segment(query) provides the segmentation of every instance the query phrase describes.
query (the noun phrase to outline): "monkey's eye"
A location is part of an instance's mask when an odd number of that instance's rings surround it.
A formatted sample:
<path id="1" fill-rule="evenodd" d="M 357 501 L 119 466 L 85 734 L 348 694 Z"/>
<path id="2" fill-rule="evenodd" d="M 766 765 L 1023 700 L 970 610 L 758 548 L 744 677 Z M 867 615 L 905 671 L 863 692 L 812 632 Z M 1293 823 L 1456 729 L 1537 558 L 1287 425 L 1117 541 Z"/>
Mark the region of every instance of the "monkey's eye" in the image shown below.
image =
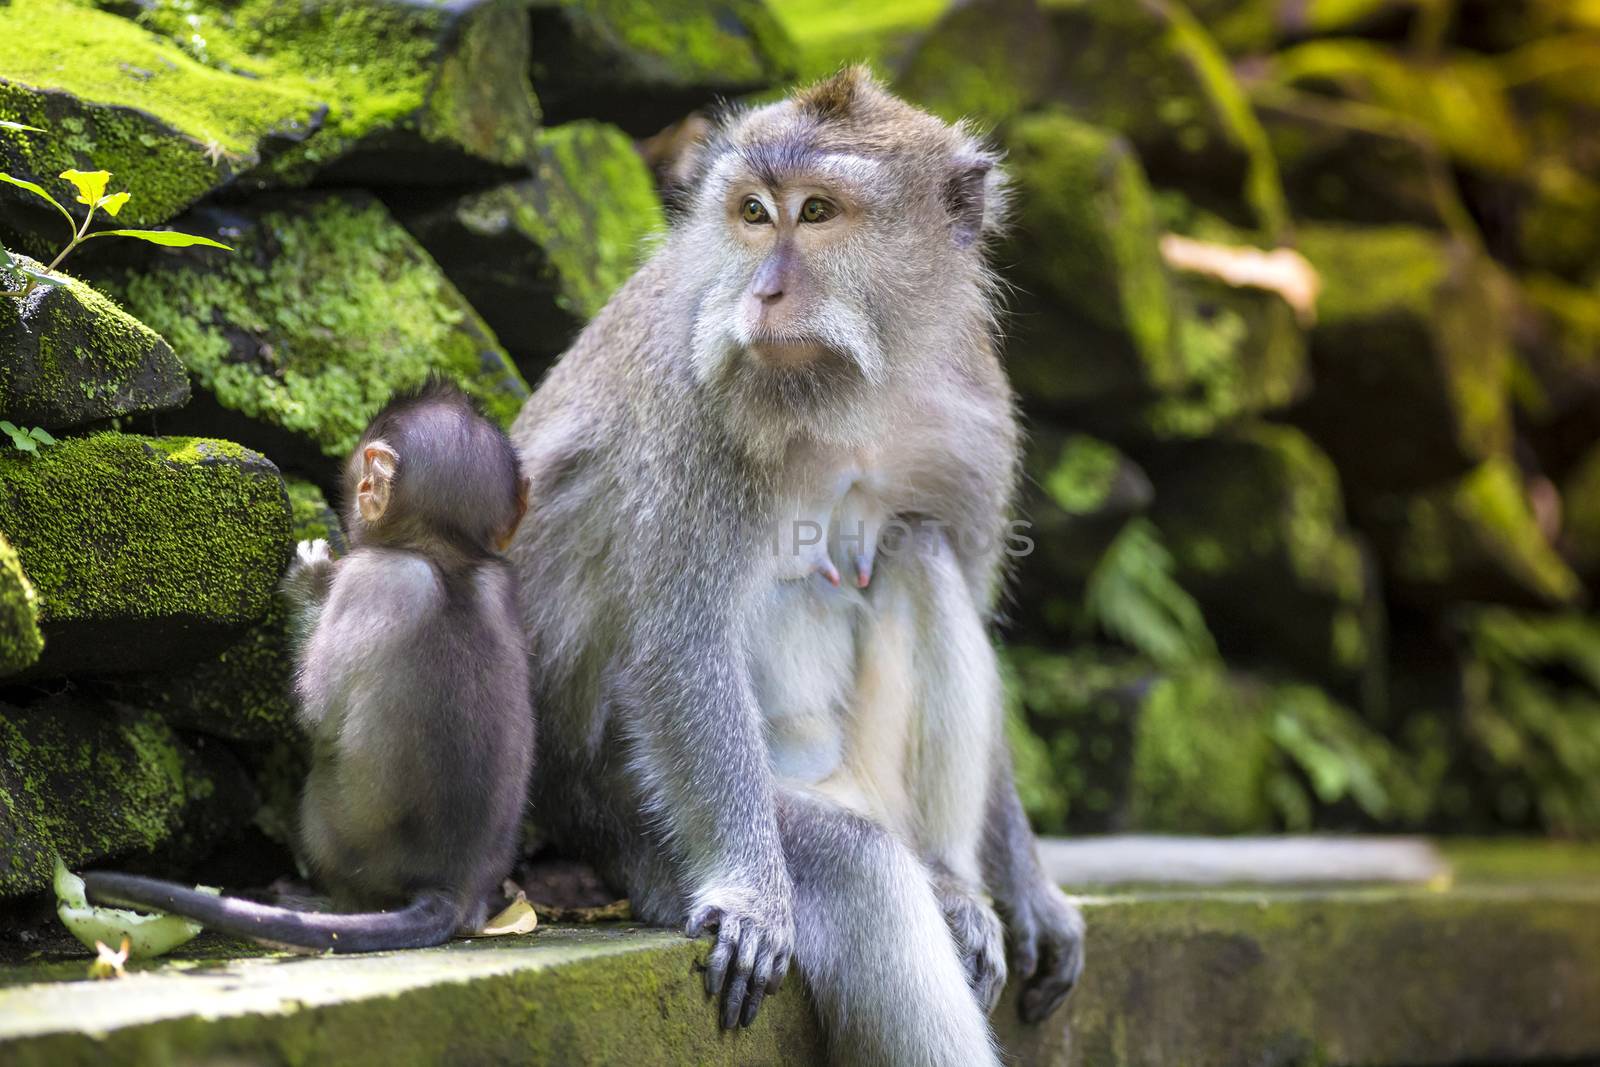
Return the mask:
<path id="1" fill-rule="evenodd" d="M 832 218 L 838 213 L 835 206 L 827 200 L 813 197 L 805 201 L 800 212 L 801 221 L 808 223 L 819 223 Z"/>
<path id="2" fill-rule="evenodd" d="M 770 219 L 767 211 L 760 201 L 754 197 L 747 197 L 742 204 L 741 217 L 744 222 L 751 224 L 769 223 Z"/>

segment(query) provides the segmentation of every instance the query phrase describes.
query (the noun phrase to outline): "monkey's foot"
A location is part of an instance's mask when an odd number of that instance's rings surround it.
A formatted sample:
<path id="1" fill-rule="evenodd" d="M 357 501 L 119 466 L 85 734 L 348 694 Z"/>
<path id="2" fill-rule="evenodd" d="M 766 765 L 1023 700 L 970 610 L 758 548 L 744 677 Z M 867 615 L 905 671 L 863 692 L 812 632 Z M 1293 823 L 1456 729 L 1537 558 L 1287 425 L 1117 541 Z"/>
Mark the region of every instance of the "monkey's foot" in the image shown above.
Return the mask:
<path id="1" fill-rule="evenodd" d="M 1019 1004 L 1019 1013 L 1024 1022 L 1037 1023 L 1049 1016 L 1061 1005 L 1078 981 L 1084 966 L 1084 921 L 1081 913 L 1054 884 L 1043 880 L 1022 896 L 1007 916 L 1013 965 L 1024 985 Z"/>
<path id="2" fill-rule="evenodd" d="M 1007 978 L 1003 926 L 994 909 L 974 892 L 948 879 L 937 879 L 935 887 L 970 987 L 979 1007 L 986 1015 L 992 1011 L 999 999 Z"/>

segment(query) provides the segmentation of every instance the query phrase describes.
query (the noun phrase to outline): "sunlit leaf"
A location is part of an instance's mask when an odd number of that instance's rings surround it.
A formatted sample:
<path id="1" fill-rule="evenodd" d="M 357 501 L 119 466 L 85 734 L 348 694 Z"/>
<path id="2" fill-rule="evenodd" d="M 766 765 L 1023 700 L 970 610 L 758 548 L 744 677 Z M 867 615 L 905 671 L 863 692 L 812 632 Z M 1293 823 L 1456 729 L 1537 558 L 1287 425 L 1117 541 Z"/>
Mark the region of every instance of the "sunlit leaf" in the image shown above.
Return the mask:
<path id="1" fill-rule="evenodd" d="M 131 194 L 128 190 L 102 197 L 97 206 L 107 214 L 114 217 L 119 213 L 121 208 L 131 199 Z"/>
<path id="2" fill-rule="evenodd" d="M 142 959 L 161 955 L 191 940 L 202 931 L 201 925 L 177 916 L 142 914 L 123 909 L 93 906 L 88 904 L 82 879 L 68 872 L 58 858 L 54 878 L 58 917 L 70 932 L 87 947 L 94 950 L 96 942 L 116 943 L 127 937 L 130 942 L 129 959 Z M 197 888 L 214 894 L 217 890 L 203 886 Z"/>
<path id="3" fill-rule="evenodd" d="M 169 247 L 203 246 L 214 247 L 232 251 L 231 247 L 208 238 L 173 231 L 157 230 L 103 230 L 90 233 L 89 238 L 108 236 L 117 236 L 134 238 Z"/>
<path id="4" fill-rule="evenodd" d="M 70 225 L 76 230 L 77 224 L 68 210 L 61 204 L 47 191 L 35 183 L 14 177 L 8 174 L 0 173 L 0 181 L 10 184 L 34 193 L 50 203 L 67 218 Z"/>
<path id="5" fill-rule="evenodd" d="M 34 427 L 29 430 L 29 436 L 41 443 L 47 445 L 53 445 L 59 442 L 47 431 L 40 427 Z"/>
<path id="6" fill-rule="evenodd" d="M 47 132 L 40 128 L 25 124 L 7 120 L 0 120 L 0 129 L 6 129 L 42 133 Z"/>
<path id="7" fill-rule="evenodd" d="M 59 176 L 74 185 L 78 191 L 77 202 L 89 205 L 94 205 L 105 196 L 106 188 L 111 174 L 107 171 L 82 172 L 74 169 L 70 169 L 62 172 Z"/>
<path id="8" fill-rule="evenodd" d="M 36 268 L 21 266 L 20 270 L 23 274 L 32 279 L 38 285 L 49 287 L 61 287 L 66 285 L 66 281 L 60 277 L 54 276 L 43 270 Z"/>
<path id="9" fill-rule="evenodd" d="M 2 246 L 0 246 L 0 269 L 9 270 L 16 269 L 17 266 L 7 250 Z"/>

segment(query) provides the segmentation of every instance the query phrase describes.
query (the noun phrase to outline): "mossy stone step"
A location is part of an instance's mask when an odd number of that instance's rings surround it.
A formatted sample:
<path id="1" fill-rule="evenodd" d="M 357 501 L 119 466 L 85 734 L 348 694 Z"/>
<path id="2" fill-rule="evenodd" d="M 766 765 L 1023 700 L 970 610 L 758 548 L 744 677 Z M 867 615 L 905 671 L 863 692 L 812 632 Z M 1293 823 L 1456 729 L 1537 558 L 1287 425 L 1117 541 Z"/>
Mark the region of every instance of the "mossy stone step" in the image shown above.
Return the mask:
<path id="1" fill-rule="evenodd" d="M 1412 1065 L 1580 1060 L 1600 1056 L 1600 1015 L 1583 1008 L 1600 1001 L 1600 886 L 1592 863 L 1544 880 L 1507 881 L 1491 861 L 1457 887 L 1356 887 L 1153 891 L 1082 898 L 1089 924 L 1089 970 L 1063 1014 L 1041 1028 L 1015 1024 L 1014 989 L 995 1014 L 1002 1039 L 1020 1063 L 1106 1067 L 1157 1065 L 1317 1064 Z M 0 1059 L 15 1065 L 165 1064 L 219 1059 L 303 1063 L 513 1062 L 539 1064 L 807 1064 L 823 1062 L 820 1038 L 798 982 L 768 1001 L 755 1028 L 734 1035 L 718 1032 L 697 967 L 706 950 L 671 931 L 554 926 L 520 939 L 461 941 L 440 949 L 360 957 L 206 957 L 203 940 L 183 958 L 140 965 L 121 982 L 85 982 L 80 959 L 0 970 Z"/>

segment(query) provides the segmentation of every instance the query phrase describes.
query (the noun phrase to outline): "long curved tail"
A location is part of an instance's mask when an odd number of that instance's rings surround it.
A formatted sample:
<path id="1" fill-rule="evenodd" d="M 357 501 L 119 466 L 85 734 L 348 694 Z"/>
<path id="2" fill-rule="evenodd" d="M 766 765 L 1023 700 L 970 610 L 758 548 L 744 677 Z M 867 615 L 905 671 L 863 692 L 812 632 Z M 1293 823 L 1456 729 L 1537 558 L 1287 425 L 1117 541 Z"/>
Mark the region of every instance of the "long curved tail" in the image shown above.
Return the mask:
<path id="1" fill-rule="evenodd" d="M 341 953 L 356 953 L 441 945 L 452 935 L 462 918 L 458 904 L 451 896 L 438 892 L 422 892 L 407 905 L 394 911 L 339 914 L 300 911 L 224 896 L 216 896 L 162 880 L 116 872 L 90 872 L 83 875 L 88 899 L 95 904 L 153 909 L 191 919 L 214 931 L 271 943 Z"/>

